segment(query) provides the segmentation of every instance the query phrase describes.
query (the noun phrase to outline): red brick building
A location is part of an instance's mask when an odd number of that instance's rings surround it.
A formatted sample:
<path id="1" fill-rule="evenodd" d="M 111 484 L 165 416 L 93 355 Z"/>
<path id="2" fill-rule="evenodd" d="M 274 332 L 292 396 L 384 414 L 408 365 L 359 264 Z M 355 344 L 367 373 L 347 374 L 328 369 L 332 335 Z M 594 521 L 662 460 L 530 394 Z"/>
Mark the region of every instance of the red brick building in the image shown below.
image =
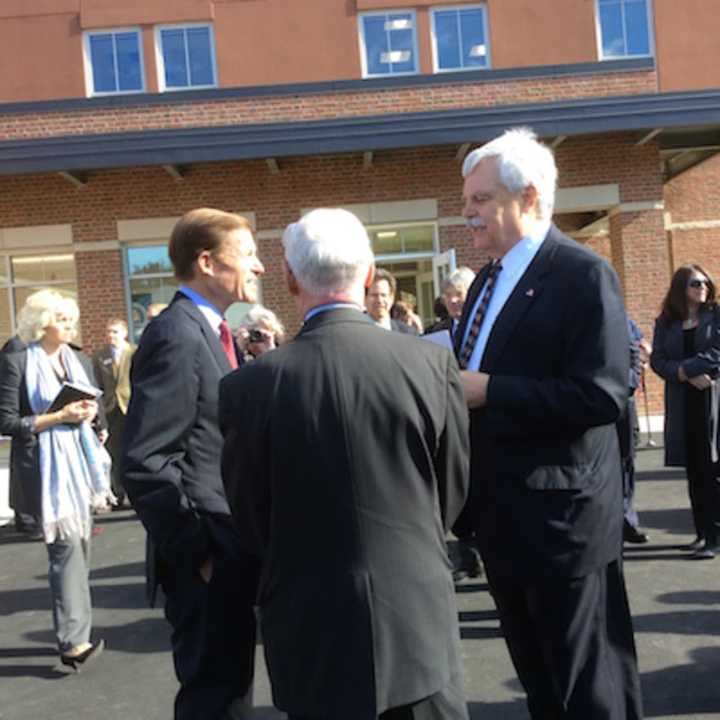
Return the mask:
<path id="1" fill-rule="evenodd" d="M 262 299 L 294 329 L 298 322 L 282 284 L 279 235 L 302 211 L 319 206 L 344 206 L 356 212 L 370 230 L 379 262 L 398 274 L 402 289 L 416 296 L 422 315 L 429 317 L 434 293 L 433 258 L 453 247 L 459 264 L 479 264 L 460 218 L 460 163 L 468 150 L 514 125 L 529 125 L 555 149 L 560 174 L 555 220 L 563 229 L 610 259 L 621 277 L 629 310 L 648 334 L 674 266 L 695 259 L 720 272 L 720 211 L 715 190 L 720 181 L 720 63 L 716 63 L 720 16 L 705 0 L 587 0 L 492 0 L 459 3 L 455 0 L 137 0 L 3 0 L 0 15 L 0 275 L 0 340 L 13 333 L 15 311 L 32 290 L 50 284 L 79 298 L 83 342 L 89 347 L 100 342 L 107 317 L 124 315 L 138 333 L 148 303 L 170 299 L 174 285 L 164 247 L 173 221 L 187 210 L 204 204 L 246 214 L 254 222 L 266 271 Z M 651 383 L 653 410 L 661 411 L 658 382 Z"/>

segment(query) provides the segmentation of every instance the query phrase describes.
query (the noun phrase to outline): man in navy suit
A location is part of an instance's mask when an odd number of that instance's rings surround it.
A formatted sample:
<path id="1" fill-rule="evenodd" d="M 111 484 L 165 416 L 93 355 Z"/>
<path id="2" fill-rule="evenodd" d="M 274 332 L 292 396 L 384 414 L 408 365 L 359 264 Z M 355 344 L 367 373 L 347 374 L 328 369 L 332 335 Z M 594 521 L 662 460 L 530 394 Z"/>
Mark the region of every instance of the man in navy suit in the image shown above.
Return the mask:
<path id="1" fill-rule="evenodd" d="M 148 534 L 148 584 L 152 600 L 159 582 L 166 596 L 165 614 L 173 629 L 172 642 L 175 667 L 180 687 L 175 703 L 175 720 L 233 720 L 250 717 L 255 637 L 255 626 L 252 608 L 257 582 L 257 562 L 243 554 L 222 485 L 220 470 L 222 438 L 218 424 L 218 389 L 221 378 L 238 366 L 238 355 L 223 313 L 236 301 L 255 302 L 258 277 L 264 272 L 248 222 L 239 216 L 210 208 L 188 212 L 176 225 L 170 238 L 169 253 L 180 287 L 170 306 L 145 329 L 134 357 L 131 374 L 132 392 L 126 423 L 123 475 L 126 490 Z"/>
<path id="2" fill-rule="evenodd" d="M 472 284 L 454 341 L 471 416 L 471 492 L 455 531 L 463 536 L 473 535 L 480 548 L 509 652 L 526 693 L 533 719 L 626 720 L 642 716 L 633 634 L 621 565 L 622 531 L 622 490 L 618 475 L 620 460 L 614 424 L 626 406 L 629 364 L 627 325 L 617 277 L 608 262 L 560 233 L 551 221 L 557 172 L 552 154 L 528 130 L 513 130 L 470 154 L 464 164 L 464 213 L 476 247 L 492 258 Z"/>

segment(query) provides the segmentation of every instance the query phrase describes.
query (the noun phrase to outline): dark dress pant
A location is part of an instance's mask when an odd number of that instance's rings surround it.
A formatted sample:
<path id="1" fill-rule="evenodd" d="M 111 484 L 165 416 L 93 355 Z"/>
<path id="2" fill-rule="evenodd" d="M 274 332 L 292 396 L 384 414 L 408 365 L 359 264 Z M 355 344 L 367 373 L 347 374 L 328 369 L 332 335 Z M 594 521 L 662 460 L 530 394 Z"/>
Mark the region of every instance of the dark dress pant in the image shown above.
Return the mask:
<path id="1" fill-rule="evenodd" d="M 165 614 L 172 627 L 172 646 L 175 669 L 180 686 L 175 702 L 175 720 L 218 720 L 250 718 L 256 634 L 253 600 L 257 581 L 257 565 L 242 560 L 233 541 L 221 544 L 216 541 L 213 547 L 213 573 L 209 583 L 205 583 L 197 570 L 162 569 L 161 583 L 166 597 Z M 220 536 L 226 531 L 221 529 L 214 534 Z"/>
<path id="2" fill-rule="evenodd" d="M 588 576 L 577 578 L 556 577 L 533 583 L 519 582 L 505 575 L 490 558 L 484 558 L 490 589 L 498 609 L 503 633 L 518 676 L 527 694 L 528 707 L 533 720 L 639 720 L 642 716 L 641 695 L 631 617 L 620 562 L 615 561 Z"/>
<path id="3" fill-rule="evenodd" d="M 111 474 L 112 490 L 121 505 L 124 501 L 126 493 L 122 481 L 120 467 L 122 456 L 124 430 L 126 417 L 118 407 L 111 412 L 107 414 L 108 432 L 108 439 L 106 448 L 112 459 L 112 467 Z"/>
<path id="4" fill-rule="evenodd" d="M 625 411 L 616 424 L 616 428 L 620 450 L 622 468 L 623 494 L 623 505 L 624 519 L 627 526 L 638 529 L 639 521 L 634 505 L 635 485 L 635 450 L 637 419 L 637 412 L 635 398 L 630 395 Z"/>

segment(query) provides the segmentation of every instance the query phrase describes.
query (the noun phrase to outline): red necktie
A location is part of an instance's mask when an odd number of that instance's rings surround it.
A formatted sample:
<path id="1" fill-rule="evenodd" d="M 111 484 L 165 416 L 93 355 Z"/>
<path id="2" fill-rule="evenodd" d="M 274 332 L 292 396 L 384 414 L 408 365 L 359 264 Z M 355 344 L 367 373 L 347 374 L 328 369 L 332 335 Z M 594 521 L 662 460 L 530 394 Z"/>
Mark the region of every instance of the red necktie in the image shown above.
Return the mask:
<path id="1" fill-rule="evenodd" d="M 470 328 L 465 344 L 460 355 L 459 364 L 461 369 L 466 369 L 474 350 L 485 315 L 487 311 L 494 287 L 497 276 L 502 269 L 501 263 L 497 262 L 491 266 L 485 285 L 484 293 L 478 307 L 473 323 Z"/>
<path id="2" fill-rule="evenodd" d="M 227 320 L 223 319 L 220 325 L 220 342 L 231 366 L 233 370 L 238 368 L 238 362 L 234 344 Z"/>

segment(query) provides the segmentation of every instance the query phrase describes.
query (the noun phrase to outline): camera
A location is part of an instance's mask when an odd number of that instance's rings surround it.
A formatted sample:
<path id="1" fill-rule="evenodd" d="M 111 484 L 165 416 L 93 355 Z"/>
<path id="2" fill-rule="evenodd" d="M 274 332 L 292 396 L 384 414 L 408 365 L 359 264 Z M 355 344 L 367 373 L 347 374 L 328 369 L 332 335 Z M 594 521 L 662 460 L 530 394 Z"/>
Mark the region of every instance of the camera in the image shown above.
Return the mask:
<path id="1" fill-rule="evenodd" d="M 248 332 L 248 341 L 251 343 L 260 343 L 265 341 L 266 339 L 265 335 L 259 330 L 253 329 Z"/>

